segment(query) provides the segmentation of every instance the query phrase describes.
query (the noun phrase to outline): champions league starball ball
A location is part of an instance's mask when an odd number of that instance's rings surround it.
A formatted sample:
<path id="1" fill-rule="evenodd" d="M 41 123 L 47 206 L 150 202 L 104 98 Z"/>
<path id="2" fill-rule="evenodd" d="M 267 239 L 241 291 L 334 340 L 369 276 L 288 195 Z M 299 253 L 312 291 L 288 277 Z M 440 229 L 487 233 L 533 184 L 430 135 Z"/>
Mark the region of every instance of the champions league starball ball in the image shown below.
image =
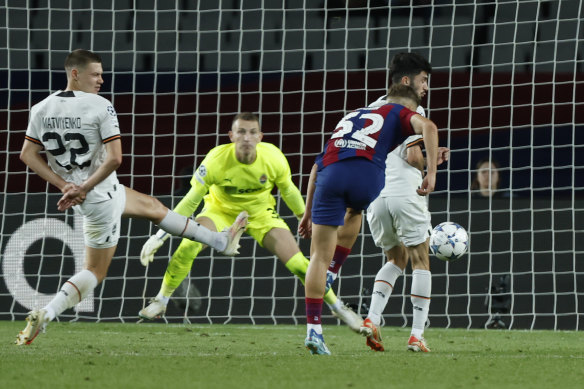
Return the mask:
<path id="1" fill-rule="evenodd" d="M 468 251 L 468 235 L 465 229 L 457 223 L 451 222 L 444 222 L 439 224 L 432 230 L 430 238 L 430 249 L 433 254 L 440 259 L 446 261 L 453 261 L 458 259 Z"/>

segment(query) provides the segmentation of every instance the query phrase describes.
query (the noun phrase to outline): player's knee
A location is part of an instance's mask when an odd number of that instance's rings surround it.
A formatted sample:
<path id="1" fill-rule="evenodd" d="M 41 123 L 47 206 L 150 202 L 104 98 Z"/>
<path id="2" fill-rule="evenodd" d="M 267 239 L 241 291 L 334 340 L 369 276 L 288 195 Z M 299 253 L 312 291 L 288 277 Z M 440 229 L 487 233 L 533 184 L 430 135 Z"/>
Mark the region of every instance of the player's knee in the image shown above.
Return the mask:
<path id="1" fill-rule="evenodd" d="M 401 255 L 403 256 L 399 256 L 393 259 L 392 260 L 394 264 L 395 265 L 401 269 L 404 270 L 407 265 L 408 260 L 408 256 L 406 255 Z"/>
<path id="2" fill-rule="evenodd" d="M 168 208 L 162 204 L 159 200 L 154 197 L 150 196 L 145 196 L 142 200 L 142 209 L 144 213 L 145 211 L 147 217 L 152 220 L 156 222 L 160 222 L 166 215 L 168 211 Z"/>
<path id="3" fill-rule="evenodd" d="M 394 247 L 386 252 L 388 262 L 392 262 L 393 264 L 397 266 L 401 269 L 404 270 L 410 258 L 409 251 L 403 245 L 399 245 Z"/>
<path id="4" fill-rule="evenodd" d="M 430 270 L 429 255 L 427 251 L 424 251 L 424 247 L 417 246 L 410 249 L 410 255 L 412 263 L 412 269 L 425 270 Z"/>
<path id="5" fill-rule="evenodd" d="M 156 210 L 158 212 L 165 212 L 167 211 L 167 207 L 162 204 L 157 198 L 150 196 L 149 197 L 150 205 L 152 209 Z"/>

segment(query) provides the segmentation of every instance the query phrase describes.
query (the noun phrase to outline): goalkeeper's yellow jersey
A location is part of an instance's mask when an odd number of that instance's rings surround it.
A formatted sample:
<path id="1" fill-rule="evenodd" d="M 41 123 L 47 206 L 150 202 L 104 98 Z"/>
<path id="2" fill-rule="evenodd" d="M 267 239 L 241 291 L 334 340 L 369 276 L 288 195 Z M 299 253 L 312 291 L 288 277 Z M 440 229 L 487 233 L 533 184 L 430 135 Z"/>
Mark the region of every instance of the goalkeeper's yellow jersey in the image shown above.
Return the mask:
<path id="1" fill-rule="evenodd" d="M 287 159 L 277 147 L 269 143 L 261 142 L 256 145 L 256 160 L 251 164 L 245 164 L 238 161 L 235 154 L 235 144 L 231 143 L 218 146 L 212 149 L 204 159 L 191 179 L 191 189 L 173 211 L 185 216 L 191 216 L 196 210 L 200 202 L 204 197 L 205 206 L 223 210 L 227 213 L 238 213 L 244 210 L 251 214 L 274 207 L 276 201 L 271 193 L 274 185 L 278 186 L 282 197 L 292 212 L 296 215 L 303 215 L 305 208 L 304 201 L 296 185 L 292 182 L 290 169 Z"/>

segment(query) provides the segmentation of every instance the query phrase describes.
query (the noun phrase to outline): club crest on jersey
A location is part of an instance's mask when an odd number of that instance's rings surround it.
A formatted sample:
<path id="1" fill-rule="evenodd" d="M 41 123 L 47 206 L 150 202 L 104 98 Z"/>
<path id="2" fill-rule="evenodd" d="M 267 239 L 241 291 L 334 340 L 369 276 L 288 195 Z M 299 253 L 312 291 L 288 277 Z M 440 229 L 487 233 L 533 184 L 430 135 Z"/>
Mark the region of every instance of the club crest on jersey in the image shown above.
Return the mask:
<path id="1" fill-rule="evenodd" d="M 265 184 L 267 182 L 267 178 L 266 174 L 262 174 L 260 178 L 259 177 L 259 181 L 262 185 Z"/>
<path id="2" fill-rule="evenodd" d="M 117 114 L 114 108 L 110 105 L 111 106 L 107 106 L 107 110 L 110 115 L 113 116 L 117 116 Z"/>
<path id="3" fill-rule="evenodd" d="M 199 176 L 204 177 L 206 176 L 207 172 L 206 167 L 204 165 L 200 165 L 200 168 L 199 166 L 198 172 Z"/>
<path id="4" fill-rule="evenodd" d="M 341 138 L 334 140 L 334 146 L 338 148 L 345 148 L 356 149 L 365 150 L 367 146 L 363 143 L 358 141 L 348 140 Z"/>

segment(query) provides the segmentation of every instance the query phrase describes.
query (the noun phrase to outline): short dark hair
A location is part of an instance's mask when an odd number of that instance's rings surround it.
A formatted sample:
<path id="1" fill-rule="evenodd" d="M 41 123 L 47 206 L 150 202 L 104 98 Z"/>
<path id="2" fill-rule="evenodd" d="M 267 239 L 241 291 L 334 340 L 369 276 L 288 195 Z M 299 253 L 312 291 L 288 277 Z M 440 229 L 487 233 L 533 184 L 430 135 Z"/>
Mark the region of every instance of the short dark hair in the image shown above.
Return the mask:
<path id="1" fill-rule="evenodd" d="M 88 64 L 93 63 L 102 63 L 101 57 L 97 54 L 90 51 L 81 49 L 78 49 L 71 52 L 66 58 L 64 66 L 67 71 L 74 68 L 85 68 Z"/>
<path id="2" fill-rule="evenodd" d="M 423 56 L 413 52 L 402 52 L 397 54 L 392 58 L 390 66 L 390 75 L 392 83 L 396 84 L 401 82 L 402 77 L 407 76 L 412 78 L 421 72 L 424 71 L 429 74 L 433 71 L 431 65 Z"/>
<path id="3" fill-rule="evenodd" d="M 234 122 L 240 119 L 246 121 L 254 121 L 260 124 L 259 117 L 256 115 L 250 112 L 243 112 L 236 115 L 235 116 L 232 121 L 232 126 Z"/>
<path id="4" fill-rule="evenodd" d="M 387 96 L 388 99 L 395 98 L 400 98 L 409 99 L 416 103 L 417 106 L 419 106 L 421 102 L 421 98 L 419 96 L 412 87 L 399 83 L 395 83 L 391 85 L 388 91 Z"/>

